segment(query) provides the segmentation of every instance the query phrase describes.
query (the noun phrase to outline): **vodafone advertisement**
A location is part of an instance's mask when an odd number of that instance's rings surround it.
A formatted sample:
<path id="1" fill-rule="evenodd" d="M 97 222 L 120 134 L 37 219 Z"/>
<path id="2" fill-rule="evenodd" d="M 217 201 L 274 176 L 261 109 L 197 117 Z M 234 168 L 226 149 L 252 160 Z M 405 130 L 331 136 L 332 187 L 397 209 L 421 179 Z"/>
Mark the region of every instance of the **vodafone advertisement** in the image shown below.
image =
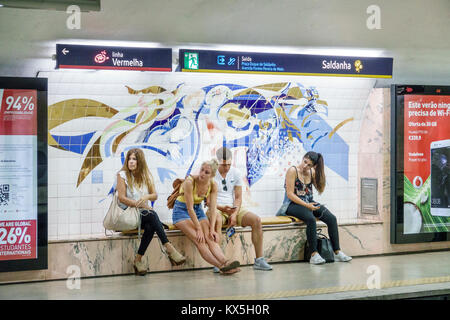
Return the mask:
<path id="1" fill-rule="evenodd" d="M 36 172 L 37 158 L 37 90 L 32 90 L 0 89 L 0 260 L 37 259 L 37 176 Z"/>
<path id="2" fill-rule="evenodd" d="M 439 232 L 450 232 L 450 227 L 450 103 L 450 96 L 428 95 L 405 95 L 404 100 L 404 223 L 404 234 Z"/>

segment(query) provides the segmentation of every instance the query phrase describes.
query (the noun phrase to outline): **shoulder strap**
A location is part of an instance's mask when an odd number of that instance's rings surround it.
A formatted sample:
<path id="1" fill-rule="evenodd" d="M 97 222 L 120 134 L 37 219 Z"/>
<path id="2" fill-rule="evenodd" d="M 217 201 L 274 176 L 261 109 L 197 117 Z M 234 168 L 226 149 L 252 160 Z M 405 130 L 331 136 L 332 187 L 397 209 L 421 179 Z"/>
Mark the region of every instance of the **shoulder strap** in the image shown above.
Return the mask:
<path id="1" fill-rule="evenodd" d="M 297 166 L 293 166 L 291 167 L 295 167 L 294 168 L 296 172 L 296 178 L 298 178 L 298 171 L 296 167 Z"/>
<path id="2" fill-rule="evenodd" d="M 188 178 L 192 178 L 193 184 L 193 191 L 195 188 L 195 178 L 191 175 L 189 174 L 182 182 L 180 185 L 180 189 L 181 188 L 181 184 L 185 182 Z M 180 196 L 185 194 L 184 193 L 184 192 L 180 192 L 179 194 Z M 184 189 L 182 190 L 184 191 Z"/>
<path id="3" fill-rule="evenodd" d="M 208 197 L 210 193 L 211 193 L 214 181 L 214 179 L 211 179 L 210 181 L 209 190 L 207 191 L 207 195 Z"/>
<path id="4" fill-rule="evenodd" d="M 195 180 L 194 175 L 193 177 L 190 173 L 189 176 L 187 178 L 191 177 L 193 182 L 193 189 L 195 189 Z"/>
<path id="5" fill-rule="evenodd" d="M 295 169 L 296 173 L 296 180 L 298 176 L 297 168 L 295 166 L 291 166 L 291 169 L 293 167 Z M 285 177 L 285 182 L 284 186 L 286 189 L 286 179 Z"/>

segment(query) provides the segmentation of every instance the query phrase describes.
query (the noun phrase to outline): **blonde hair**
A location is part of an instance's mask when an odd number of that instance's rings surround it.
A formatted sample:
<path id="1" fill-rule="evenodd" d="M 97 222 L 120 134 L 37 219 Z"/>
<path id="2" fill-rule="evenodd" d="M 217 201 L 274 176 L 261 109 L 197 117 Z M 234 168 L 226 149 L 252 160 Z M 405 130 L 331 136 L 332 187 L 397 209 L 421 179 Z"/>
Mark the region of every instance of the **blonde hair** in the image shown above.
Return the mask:
<path id="1" fill-rule="evenodd" d="M 213 160 L 205 161 L 203 162 L 201 166 L 205 165 L 209 165 L 210 166 L 212 171 L 211 175 L 211 179 L 215 179 L 214 178 L 216 174 L 217 168 L 218 170 L 218 164 L 219 166 L 217 159 L 211 159 Z"/>
<path id="2" fill-rule="evenodd" d="M 153 193 L 151 192 L 154 191 L 154 180 L 152 175 L 147 165 L 144 154 L 142 150 L 137 148 L 133 148 L 135 149 L 130 149 L 127 153 L 124 164 L 121 170 L 125 171 L 130 188 L 133 189 L 133 185 L 139 188 L 146 184 L 149 193 Z M 129 159 L 132 154 L 136 155 L 137 164 L 136 173 L 134 176 L 128 167 L 128 163 Z"/>

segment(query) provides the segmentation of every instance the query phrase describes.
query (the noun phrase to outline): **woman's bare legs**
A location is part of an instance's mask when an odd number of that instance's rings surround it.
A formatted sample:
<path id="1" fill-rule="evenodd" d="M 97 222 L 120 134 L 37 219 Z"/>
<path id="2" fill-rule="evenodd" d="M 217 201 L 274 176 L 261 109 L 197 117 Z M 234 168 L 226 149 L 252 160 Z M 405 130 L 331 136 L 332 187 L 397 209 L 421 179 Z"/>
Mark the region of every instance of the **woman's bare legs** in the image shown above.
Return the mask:
<path id="1" fill-rule="evenodd" d="M 215 256 L 217 260 L 222 261 L 226 261 L 226 258 L 219 244 L 209 237 L 210 224 L 208 220 L 206 219 L 200 221 L 200 224 L 204 233 L 206 242 L 209 248 L 211 253 Z"/>
<path id="2" fill-rule="evenodd" d="M 199 251 L 203 259 L 209 263 L 219 268 L 223 267 L 226 262 L 225 258 L 222 253 L 222 258 L 219 254 L 219 259 L 212 253 L 207 242 L 208 241 L 213 241 L 209 239 L 203 243 L 199 243 L 196 238 L 196 232 L 195 227 L 192 220 L 188 219 L 179 222 L 174 225 L 180 230 L 195 244 Z M 205 236 L 205 238 L 209 238 L 209 231 Z M 202 223 L 202 230 L 204 230 Z"/>

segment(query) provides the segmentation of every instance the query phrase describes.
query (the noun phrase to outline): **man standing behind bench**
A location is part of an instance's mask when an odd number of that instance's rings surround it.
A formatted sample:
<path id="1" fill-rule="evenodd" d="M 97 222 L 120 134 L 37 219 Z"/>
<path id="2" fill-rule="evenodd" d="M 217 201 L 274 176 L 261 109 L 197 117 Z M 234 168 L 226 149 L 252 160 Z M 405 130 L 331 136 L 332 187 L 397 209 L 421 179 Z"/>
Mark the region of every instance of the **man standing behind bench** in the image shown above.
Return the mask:
<path id="1" fill-rule="evenodd" d="M 216 242 L 220 243 L 222 225 L 228 223 L 228 227 L 240 226 L 245 227 L 250 226 L 252 229 L 252 242 L 255 248 L 255 252 L 256 256 L 254 265 L 254 269 L 269 271 L 273 268 L 265 260 L 263 256 L 263 234 L 261 221 L 260 217 L 253 213 L 242 207 L 242 179 L 238 170 L 231 167 L 232 157 L 231 151 L 225 147 L 220 147 L 216 153 L 219 165 L 215 178 L 218 187 L 217 202 L 217 214 L 219 215 L 216 220 L 215 229 L 219 236 Z M 211 214 L 208 209 L 207 215 Z"/>

